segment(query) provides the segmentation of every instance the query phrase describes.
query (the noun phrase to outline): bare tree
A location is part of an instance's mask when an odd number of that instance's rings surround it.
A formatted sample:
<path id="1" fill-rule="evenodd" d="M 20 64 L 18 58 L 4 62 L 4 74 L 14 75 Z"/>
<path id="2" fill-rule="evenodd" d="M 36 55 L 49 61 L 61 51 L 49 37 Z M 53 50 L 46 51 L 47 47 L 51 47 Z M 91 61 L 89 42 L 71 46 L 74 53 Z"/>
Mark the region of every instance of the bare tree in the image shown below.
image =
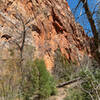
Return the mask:
<path id="1" fill-rule="evenodd" d="M 81 3 L 83 5 L 82 8 L 84 8 L 85 12 L 79 16 L 78 16 L 77 20 L 80 16 L 86 15 L 91 28 L 91 30 L 93 34 L 93 42 L 95 47 L 94 48 L 92 42 L 91 45 L 92 43 L 91 50 L 92 55 L 93 53 L 97 55 L 93 55 L 99 63 L 100 61 L 99 60 L 100 56 L 99 49 L 99 41 L 100 43 L 99 37 L 99 33 L 96 27 L 96 23 L 94 22 L 96 22 L 94 18 L 93 17 L 94 13 L 95 15 L 97 11 L 96 10 L 97 7 L 100 3 L 99 1 L 95 6 L 94 4 L 94 8 L 92 12 L 91 11 L 88 4 L 88 0 L 79 0 L 77 5 L 74 11 L 75 14 L 76 12 L 76 11 Z"/>
<path id="2" fill-rule="evenodd" d="M 1 11 L 0 10 L 0 15 L 5 18 L 5 21 L 10 23 L 14 28 L 10 30 L 12 30 L 14 32 L 15 36 L 14 38 L 11 34 L 10 36 L 8 31 L 8 34 L 1 35 L 3 36 L 0 38 L 6 38 L 7 41 L 12 44 L 15 44 L 20 52 L 20 58 L 22 61 L 23 57 L 23 51 L 25 43 L 25 39 L 26 37 L 27 31 L 29 28 L 30 27 L 26 25 L 29 24 L 32 19 L 30 17 L 26 22 L 24 19 L 22 15 L 18 13 L 17 12 L 16 10 L 16 15 L 13 16 L 18 20 L 17 24 L 16 25 L 16 21 L 12 19 L 8 16 L 7 16 Z M 16 38 L 16 34 L 20 36 L 18 36 Z M 21 27 L 21 30 L 18 28 Z M 12 38 L 14 39 L 9 39 Z M 17 25 L 18 24 L 20 25 Z"/>
<path id="3" fill-rule="evenodd" d="M 6 63 L 7 62 L 8 62 L 6 66 L 7 67 L 3 66 L 3 70 L 7 69 L 11 73 L 7 73 L 7 74 L 7 78 L 6 76 L 1 76 L 0 74 L 0 99 L 3 100 L 9 100 L 7 99 L 11 100 L 8 98 L 14 98 L 19 96 L 19 99 L 21 94 L 22 83 L 25 77 L 25 68 L 23 68 L 23 64 L 22 62 L 24 57 L 23 56 L 25 45 L 26 36 L 28 36 L 28 34 L 27 34 L 31 24 L 30 23 L 33 19 L 30 18 L 26 20 L 24 18 L 21 14 L 16 11 L 16 15 L 14 15 L 16 19 L 16 21 L 12 19 L 8 16 L 7 16 L 1 11 L 0 10 L 0 15 L 4 18 L 6 23 L 8 23 L 9 22 L 12 26 L 13 27 L 12 30 L 10 26 L 7 28 L 10 28 L 12 31 L 13 33 L 11 34 L 7 29 L 7 33 L 3 34 L 1 38 L 5 38 L 9 44 L 14 45 L 15 49 L 20 53 L 18 54 L 19 58 L 13 57 L 10 59 L 12 60 L 8 59 L 5 61 L 5 65 Z M 17 78 L 13 75 L 17 74 L 15 75 L 19 77 Z M 12 68 L 13 70 L 13 71 L 9 69 Z M 5 77 L 5 81 L 4 79 Z M 20 83 L 19 81 L 20 79 Z"/>
<path id="4" fill-rule="evenodd" d="M 94 36 L 94 40 L 95 46 L 96 47 L 95 50 L 98 50 L 98 41 L 99 43 L 98 36 L 98 32 L 95 25 L 95 21 L 94 20 L 91 12 L 88 5 L 87 0 L 80 0 L 83 4 L 83 6 L 85 10 L 85 12 L 86 14 L 91 27 L 92 32 Z"/>

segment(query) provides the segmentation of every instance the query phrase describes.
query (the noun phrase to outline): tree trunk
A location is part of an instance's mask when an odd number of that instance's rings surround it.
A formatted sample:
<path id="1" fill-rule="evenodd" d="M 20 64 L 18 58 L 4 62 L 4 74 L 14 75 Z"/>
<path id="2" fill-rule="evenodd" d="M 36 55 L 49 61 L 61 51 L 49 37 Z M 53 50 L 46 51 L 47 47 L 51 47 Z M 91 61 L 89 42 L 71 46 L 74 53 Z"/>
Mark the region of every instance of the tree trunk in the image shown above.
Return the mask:
<path id="1" fill-rule="evenodd" d="M 91 12 L 88 6 L 88 4 L 87 0 L 81 0 L 81 1 L 83 4 L 83 6 L 85 10 L 85 12 L 87 16 L 88 20 L 90 24 L 91 29 L 94 37 L 94 43 L 95 47 L 93 49 L 93 45 L 92 43 L 91 50 L 94 50 L 91 52 L 97 54 L 95 55 L 96 59 L 99 59 L 100 55 L 98 50 L 100 49 L 98 47 L 100 46 L 98 45 L 99 43 L 98 31 L 97 31 L 95 23 Z M 99 60 L 98 62 L 100 62 Z"/>

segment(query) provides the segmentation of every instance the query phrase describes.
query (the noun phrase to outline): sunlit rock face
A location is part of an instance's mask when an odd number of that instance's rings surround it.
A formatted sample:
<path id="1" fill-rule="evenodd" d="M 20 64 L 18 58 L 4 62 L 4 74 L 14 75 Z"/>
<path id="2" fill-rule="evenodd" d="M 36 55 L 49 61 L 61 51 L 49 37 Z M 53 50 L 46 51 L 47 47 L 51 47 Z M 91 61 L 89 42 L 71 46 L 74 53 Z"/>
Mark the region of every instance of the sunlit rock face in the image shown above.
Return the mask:
<path id="1" fill-rule="evenodd" d="M 0 37 L 5 34 L 7 34 L 11 36 L 11 38 L 7 40 L 8 39 L 1 38 L 0 41 L 0 59 L 9 57 L 9 48 L 14 48 L 17 46 L 13 43 L 8 41 L 17 41 L 19 44 L 20 46 L 22 39 L 23 29 L 23 25 L 25 26 L 26 34 L 25 41 L 25 45 L 29 45 L 34 47 L 35 48 L 34 55 L 35 58 L 42 58 L 44 59 L 48 70 L 51 71 L 54 66 L 54 58 L 55 52 L 59 47 L 64 57 L 65 55 L 66 59 L 70 60 L 73 62 L 79 62 L 84 56 L 85 54 L 90 55 L 89 39 L 85 33 L 83 29 L 80 25 L 81 24 L 76 23 L 73 15 L 72 14 L 70 9 L 66 1 L 67 0 L 0 0 Z"/>

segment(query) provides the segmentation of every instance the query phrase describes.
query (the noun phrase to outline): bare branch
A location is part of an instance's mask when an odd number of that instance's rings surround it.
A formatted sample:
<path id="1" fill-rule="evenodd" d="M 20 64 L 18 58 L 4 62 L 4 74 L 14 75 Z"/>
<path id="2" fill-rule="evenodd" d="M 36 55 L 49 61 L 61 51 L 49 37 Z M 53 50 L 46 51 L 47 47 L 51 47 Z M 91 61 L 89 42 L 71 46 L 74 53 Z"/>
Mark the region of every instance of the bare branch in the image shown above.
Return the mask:
<path id="1" fill-rule="evenodd" d="M 96 11 L 95 11 L 97 7 L 100 3 L 99 1 L 95 6 L 92 13 L 93 16 L 95 12 L 96 14 Z"/>
<path id="2" fill-rule="evenodd" d="M 76 7 L 73 9 L 71 9 L 75 11 L 74 12 L 75 14 L 81 2 L 81 0 L 79 0 L 79 1 Z"/>
<path id="3" fill-rule="evenodd" d="M 76 18 L 76 21 L 82 16 L 86 14 L 87 13 L 84 13 L 80 15 Z"/>
<path id="4" fill-rule="evenodd" d="M 98 99 L 99 100 L 100 96 L 99 98 L 99 94 L 96 88 L 95 87 L 94 83 L 91 81 L 91 83 L 93 87 L 93 88 L 95 91 L 96 95 Z"/>
<path id="5" fill-rule="evenodd" d="M 67 82 L 62 83 L 59 85 L 55 87 L 60 88 L 66 86 L 70 84 L 72 84 L 81 80 L 81 78 L 79 76 L 78 78 L 71 80 Z"/>
<path id="6" fill-rule="evenodd" d="M 92 100 L 94 100 L 94 99 L 90 92 L 86 90 L 80 85 L 80 89 L 84 92 L 88 94 L 90 95 L 88 96 L 90 96 Z"/>

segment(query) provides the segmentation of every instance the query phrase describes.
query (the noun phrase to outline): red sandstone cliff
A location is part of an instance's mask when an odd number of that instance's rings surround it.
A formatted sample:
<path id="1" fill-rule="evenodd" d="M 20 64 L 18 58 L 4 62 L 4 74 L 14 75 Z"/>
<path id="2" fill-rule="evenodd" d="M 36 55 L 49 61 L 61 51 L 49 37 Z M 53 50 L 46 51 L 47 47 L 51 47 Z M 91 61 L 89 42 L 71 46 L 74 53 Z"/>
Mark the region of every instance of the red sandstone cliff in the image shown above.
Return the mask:
<path id="1" fill-rule="evenodd" d="M 0 58 L 7 58 L 7 56 L 9 56 L 8 48 L 12 48 L 14 44 L 10 44 L 9 41 L 13 40 L 18 42 L 20 45 L 21 40 L 20 38 L 22 30 L 22 24 L 20 19 L 22 19 L 24 23 L 26 32 L 25 43 L 25 44 L 34 46 L 36 50 L 34 53 L 35 53 L 35 57 L 41 57 L 44 59 L 48 69 L 51 70 L 52 66 L 53 68 L 53 63 L 54 59 L 53 59 L 55 51 L 59 47 L 63 55 L 65 55 L 67 59 L 73 61 L 73 62 L 76 61 L 82 60 L 83 56 L 86 54 L 90 55 L 89 39 L 87 35 L 85 35 L 85 33 L 83 29 L 80 25 L 80 24 L 75 22 L 74 16 L 73 16 L 69 7 L 66 1 L 67 0 L 5 0 L 0 0 L 0 37 L 2 37 L 2 35 L 7 34 L 11 36 L 11 39 L 9 40 L 5 40 L 4 38 L 0 39 L 0 49 Z"/>

